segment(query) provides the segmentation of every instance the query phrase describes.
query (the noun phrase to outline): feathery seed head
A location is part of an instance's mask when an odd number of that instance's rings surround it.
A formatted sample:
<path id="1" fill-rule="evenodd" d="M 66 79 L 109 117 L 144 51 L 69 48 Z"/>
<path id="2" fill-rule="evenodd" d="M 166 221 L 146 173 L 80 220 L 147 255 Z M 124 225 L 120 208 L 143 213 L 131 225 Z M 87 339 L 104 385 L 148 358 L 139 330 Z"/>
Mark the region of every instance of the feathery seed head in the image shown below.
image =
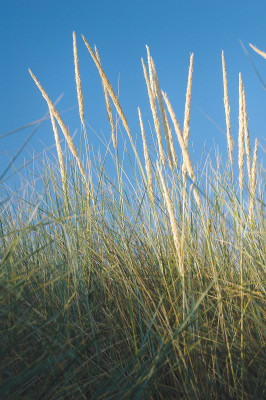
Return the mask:
<path id="1" fill-rule="evenodd" d="M 87 41 L 84 36 L 83 34 L 82 36 L 83 40 L 94 62 L 95 63 L 101 78 L 105 87 L 108 91 L 111 98 L 122 121 L 122 122 L 130 140 L 132 146 L 134 150 L 136 150 L 134 142 L 130 132 L 129 126 L 121 106 L 107 77 L 101 65 L 96 56 L 93 52 Z"/>
<path id="2" fill-rule="evenodd" d="M 144 59 L 141 59 L 143 68 L 144 75 L 148 92 L 149 99 L 154 122 L 155 129 L 156 131 L 159 148 L 159 154 L 164 165 L 165 163 L 165 158 L 163 148 L 160 126 L 160 125 L 157 113 L 155 98 L 152 91 L 147 72 L 145 64 L 143 60 Z"/>
<path id="3" fill-rule="evenodd" d="M 63 187 L 65 194 L 67 193 L 67 178 L 64 161 L 63 158 L 63 154 L 60 142 L 57 128 L 54 116 L 51 107 L 49 107 L 50 116 L 55 138 L 56 146 L 58 157 L 60 168 L 61 177 L 62 181 Z"/>
<path id="4" fill-rule="evenodd" d="M 183 164 L 188 172 L 194 184 L 195 180 L 195 175 L 190 157 L 189 155 L 188 148 L 185 143 L 183 137 L 179 124 L 170 102 L 167 97 L 166 92 L 165 94 L 162 90 L 162 93 L 164 100 L 166 104 L 176 132 L 179 143 L 181 148 L 183 159 Z M 199 198 L 197 189 L 195 188 L 193 192 L 196 201 L 199 207 L 201 208 L 200 198 Z"/>
<path id="5" fill-rule="evenodd" d="M 78 164 L 78 166 L 83 177 L 85 181 L 86 182 L 87 182 L 86 175 L 84 168 L 79 157 L 75 146 L 70 135 L 69 134 L 68 130 L 58 112 L 47 94 L 39 82 L 30 69 L 29 70 L 30 74 L 43 96 L 57 121 L 65 137 L 70 149 Z"/>
<path id="6" fill-rule="evenodd" d="M 185 110 L 184 117 L 184 123 L 183 134 L 185 145 L 188 146 L 189 132 L 190 115 L 191 101 L 192 86 L 193 66 L 193 52 L 190 57 L 190 63 L 189 70 L 187 87 L 186 96 Z"/>
<path id="7" fill-rule="evenodd" d="M 183 135 L 185 146 L 188 147 L 189 132 L 190 116 L 191 101 L 192 85 L 193 65 L 193 52 L 190 57 L 190 62 L 188 78 L 185 107 L 184 120 Z M 183 161 L 182 170 L 182 174 L 184 187 L 186 187 L 186 181 L 187 171 L 185 163 Z"/>
<path id="8" fill-rule="evenodd" d="M 82 91 L 80 75 L 78 59 L 76 36 L 75 32 L 73 32 L 73 49 L 74 59 L 75 73 L 75 77 L 77 93 L 79 109 L 79 113 L 81 121 L 84 131 L 85 131 L 84 111 L 83 95 Z"/>
<path id="9" fill-rule="evenodd" d="M 246 105 L 245 92 L 243 82 L 242 84 L 242 92 L 243 112 L 243 117 L 244 131 L 244 135 L 245 147 L 247 158 L 247 166 L 249 181 L 251 180 L 251 159 L 250 142 L 248 124 L 248 119 Z"/>
<path id="10" fill-rule="evenodd" d="M 191 161 L 189 155 L 188 150 L 185 144 L 181 130 L 177 119 L 170 102 L 168 99 L 167 95 L 162 90 L 162 94 L 174 126 L 181 149 L 183 158 L 183 159 L 187 169 L 190 176 L 193 181 L 195 180 L 195 176 Z"/>
<path id="11" fill-rule="evenodd" d="M 256 137 L 255 144 L 253 158 L 253 160 L 251 172 L 251 186 L 254 197 L 255 196 L 256 186 L 256 181 L 257 163 L 257 157 L 258 145 L 258 141 Z"/>
<path id="12" fill-rule="evenodd" d="M 177 165 L 177 157 L 174 144 L 172 132 L 171 130 L 167 116 L 166 110 L 164 108 L 165 120 L 168 133 L 172 155 L 173 162 L 176 167 Z"/>
<path id="13" fill-rule="evenodd" d="M 105 85 L 105 81 L 101 78 L 104 94 L 106 106 L 107 114 L 108 118 L 111 128 L 111 135 L 114 148 L 115 149 L 116 149 L 116 145 L 115 130 L 111 106 L 109 99 L 108 91 Z M 99 61 L 100 65 L 101 63 L 98 51 L 96 45 L 95 47 L 95 52 L 97 59 Z"/>
<path id="14" fill-rule="evenodd" d="M 226 120 L 227 134 L 227 141 L 229 157 L 231 165 L 233 164 L 233 141 L 231 135 L 230 111 L 230 106 L 228 94 L 228 84 L 226 70 L 224 55 L 224 53 L 222 50 L 222 62 L 223 76 L 224 96 L 224 104 Z"/>
<path id="15" fill-rule="evenodd" d="M 243 173 L 244 157 L 244 126 L 243 105 L 243 97 L 242 82 L 241 73 L 239 73 L 239 125 L 238 146 L 238 156 L 239 176 L 239 185 L 241 193 L 242 193 L 243 189 L 243 183 L 244 177 Z"/>
<path id="16" fill-rule="evenodd" d="M 266 59 L 266 52 L 265 52 L 261 50 L 260 50 L 256 47 L 250 43 L 249 44 L 249 45 L 251 48 L 265 59 Z"/>
<path id="17" fill-rule="evenodd" d="M 258 144 L 257 137 L 255 141 L 255 146 L 254 150 L 252 167 L 251 172 L 250 192 L 250 200 L 249 215 L 249 219 L 251 222 L 254 218 L 255 201 L 256 189 L 256 183 L 257 163 L 257 154 Z"/>
<path id="18" fill-rule="evenodd" d="M 169 128 L 169 124 L 167 120 L 166 110 L 165 109 L 162 98 L 161 91 L 157 74 L 154 62 L 152 58 L 150 57 L 154 86 L 154 93 L 156 96 L 158 100 L 159 107 L 163 129 L 166 138 L 167 148 L 168 157 L 170 168 L 173 169 L 173 158 L 176 158 L 172 135 L 171 131 Z"/>
<path id="19" fill-rule="evenodd" d="M 147 55 L 148 64 L 149 74 L 149 79 L 153 95 L 155 96 L 155 85 L 153 73 L 152 62 L 152 58 L 151 58 L 149 49 L 148 45 L 146 45 Z"/>

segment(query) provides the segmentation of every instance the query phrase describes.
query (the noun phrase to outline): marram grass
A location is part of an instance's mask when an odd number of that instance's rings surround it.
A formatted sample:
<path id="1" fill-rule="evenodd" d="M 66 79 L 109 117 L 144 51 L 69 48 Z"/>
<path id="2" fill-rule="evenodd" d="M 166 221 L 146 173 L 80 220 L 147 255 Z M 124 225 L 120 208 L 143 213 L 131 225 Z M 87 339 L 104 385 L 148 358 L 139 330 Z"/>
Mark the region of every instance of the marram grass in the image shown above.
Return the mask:
<path id="1" fill-rule="evenodd" d="M 145 77 L 158 143 L 158 151 L 150 148 L 140 110 L 138 109 L 143 150 L 136 147 L 123 109 L 105 73 L 97 50 L 93 51 L 84 37 L 83 38 L 101 77 L 111 130 L 109 139 L 113 141 L 114 153 L 107 147 L 106 157 L 110 157 L 117 172 L 116 179 L 108 173 L 104 163 L 92 157 L 84 164 L 61 117 L 35 76 L 31 74 L 49 107 L 58 155 L 58 164 L 46 158 L 38 167 L 45 190 L 39 194 L 34 177 L 26 182 L 23 195 L 1 184 L 0 240 L 1 244 L 0 310 L 1 314 L 0 347 L 1 370 L 0 377 L 0 399 L 159 399 L 265 399 L 265 393 L 265 221 L 265 170 L 258 163 L 258 140 L 253 151 L 250 144 L 243 84 L 240 75 L 239 86 L 239 116 L 231 116 L 224 58 L 222 53 L 225 117 L 228 145 L 228 159 L 222 164 L 218 156 L 216 164 L 208 161 L 202 169 L 191 160 L 188 143 L 193 60 L 191 55 L 184 117 L 183 133 L 166 93 L 160 93 L 159 79 L 148 48 L 148 73 L 143 61 Z M 116 111 L 128 136 L 136 159 L 134 164 L 129 148 L 124 149 L 131 161 L 132 171 L 126 170 L 120 156 L 121 143 L 111 116 Z M 86 101 L 82 95 L 81 80 L 78 65 L 76 37 L 74 33 L 74 64 L 81 122 L 86 140 Z M 239 139 L 238 154 L 233 154 L 231 123 L 232 118 L 239 119 Z M 69 147 L 63 152 L 55 122 L 56 118 Z M 176 132 L 176 146 L 170 136 L 171 128 Z M 177 166 L 175 154 L 180 154 L 181 162 Z M 192 185 L 187 188 L 187 178 Z"/>

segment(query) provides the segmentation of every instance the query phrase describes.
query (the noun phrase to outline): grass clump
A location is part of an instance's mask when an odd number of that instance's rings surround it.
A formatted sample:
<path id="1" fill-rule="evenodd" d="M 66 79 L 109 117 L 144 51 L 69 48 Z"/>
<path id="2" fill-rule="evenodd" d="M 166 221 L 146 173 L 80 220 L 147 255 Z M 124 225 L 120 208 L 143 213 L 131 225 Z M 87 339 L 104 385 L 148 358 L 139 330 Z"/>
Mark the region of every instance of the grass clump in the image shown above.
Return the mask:
<path id="1" fill-rule="evenodd" d="M 0 239 L 1 243 L 0 263 L 1 347 L 0 398 L 11 399 L 253 399 L 265 399 L 265 329 L 263 320 L 265 291 L 265 234 L 264 171 L 257 163 L 257 140 L 252 163 L 243 84 L 240 75 L 239 92 L 239 176 L 235 177 L 230 119 L 230 109 L 224 55 L 222 61 L 229 161 L 225 165 L 208 162 L 202 170 L 193 166 L 188 147 L 193 61 L 191 54 L 183 127 L 182 131 L 166 93 L 161 92 L 154 62 L 148 50 L 148 70 L 142 61 L 159 149 L 156 162 L 148 147 L 141 112 L 138 108 L 144 155 L 144 169 L 122 108 L 102 67 L 97 49 L 93 51 L 83 36 L 85 43 L 99 71 L 103 87 L 114 152 L 108 146 L 106 154 L 114 162 L 117 178 L 111 177 L 101 160 L 89 159 L 86 166 L 82 162 L 64 122 L 35 76 L 31 75 L 48 104 L 58 152 L 59 166 L 46 159 L 42 173 L 44 190 L 41 195 L 34 186 L 22 196 L 3 185 L 1 189 Z M 129 137 L 136 161 L 132 170 L 134 178 L 130 179 L 119 156 L 119 141 L 113 119 L 111 100 Z M 75 71 L 81 123 L 85 135 L 85 111 L 79 73 L 76 38 L 73 34 Z M 70 152 L 62 152 L 55 119 L 65 136 Z M 182 159 L 179 167 L 170 124 L 177 134 Z M 244 154 L 248 159 L 248 182 L 244 181 Z M 164 153 L 164 138 L 168 149 Z"/>

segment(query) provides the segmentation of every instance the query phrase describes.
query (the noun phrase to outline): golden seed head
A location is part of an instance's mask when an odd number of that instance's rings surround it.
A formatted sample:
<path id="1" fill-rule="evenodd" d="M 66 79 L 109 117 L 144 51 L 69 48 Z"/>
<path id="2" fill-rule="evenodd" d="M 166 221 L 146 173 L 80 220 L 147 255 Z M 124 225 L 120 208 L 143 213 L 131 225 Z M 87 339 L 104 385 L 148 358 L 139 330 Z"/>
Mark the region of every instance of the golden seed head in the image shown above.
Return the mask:
<path id="1" fill-rule="evenodd" d="M 105 87 L 108 91 L 111 98 L 120 117 L 130 140 L 132 146 L 135 151 L 135 145 L 125 116 L 121 106 L 107 77 L 101 65 L 96 56 L 93 52 L 87 41 L 84 36 L 83 34 L 82 36 L 83 40 L 95 64 L 97 68 L 103 83 Z"/>
<path id="2" fill-rule="evenodd" d="M 183 158 L 183 159 L 187 169 L 190 176 L 193 181 L 195 180 L 195 176 L 191 161 L 189 155 L 188 150 L 185 144 L 181 130 L 175 114 L 172 107 L 170 102 L 167 97 L 166 93 L 162 92 L 163 97 L 174 126 L 181 149 Z"/>
<path id="3" fill-rule="evenodd" d="M 151 66 L 154 79 L 154 92 L 158 100 L 159 107 L 163 129 L 166 139 L 169 164 L 171 169 L 173 169 L 173 160 L 172 153 L 174 149 L 173 144 L 174 143 L 171 144 L 171 140 L 173 142 L 172 135 L 170 130 L 168 129 L 169 125 L 167 126 L 167 117 L 165 109 L 162 98 L 161 91 L 158 78 L 153 59 L 151 57 Z"/>
<path id="4" fill-rule="evenodd" d="M 249 219 L 251 222 L 254 218 L 255 201 L 256 189 L 256 184 L 257 164 L 257 158 L 258 142 L 256 138 L 255 142 L 255 146 L 254 150 L 252 167 L 251 172 L 250 192 L 250 198 L 249 215 Z"/>
<path id="5" fill-rule="evenodd" d="M 224 55 L 224 53 L 222 50 L 222 60 L 223 76 L 224 96 L 224 104 L 226 120 L 227 134 L 227 143 L 228 147 L 229 159 L 232 166 L 233 163 L 233 141 L 231 135 L 230 111 L 230 106 L 228 92 L 228 84 L 226 70 Z"/>
<path id="6" fill-rule="evenodd" d="M 39 82 L 30 69 L 29 70 L 29 71 L 32 77 L 47 103 L 49 108 L 52 110 L 52 113 L 56 119 L 65 137 L 70 149 L 78 164 L 78 166 L 83 177 L 85 181 L 86 182 L 87 182 L 85 170 L 79 157 L 75 146 L 70 135 L 69 134 L 68 130 L 58 112 L 47 94 Z"/>
<path id="7" fill-rule="evenodd" d="M 246 105 L 245 92 L 243 82 L 242 84 L 242 93 L 243 109 L 243 113 L 244 133 L 244 137 L 245 147 L 247 158 L 247 167 L 249 180 L 251 180 L 251 159 L 250 142 L 248 124 L 248 119 Z"/>
<path id="8" fill-rule="evenodd" d="M 256 47 L 250 43 L 249 45 L 251 48 L 265 59 L 266 59 L 266 52 L 265 52 L 261 50 L 260 50 Z"/>
<path id="9" fill-rule="evenodd" d="M 61 177 L 63 186 L 64 192 L 67 193 L 67 179 L 64 161 L 63 158 L 63 154 L 60 142 L 57 128 L 55 120 L 51 107 L 49 107 L 50 116 L 55 138 L 56 146 L 58 157 L 60 168 Z"/>
<path id="10" fill-rule="evenodd" d="M 238 145 L 238 156 L 239 176 L 239 185 L 241 193 L 242 193 L 243 189 L 244 173 L 243 174 L 244 156 L 244 122 L 243 101 L 243 95 L 242 82 L 241 73 L 239 73 L 239 124 Z"/>
<path id="11" fill-rule="evenodd" d="M 155 129 L 156 131 L 159 149 L 159 154 L 164 165 L 165 163 L 165 158 L 163 149 L 162 138 L 161 134 L 160 125 L 157 112 L 155 98 L 151 88 L 145 64 L 144 63 L 143 59 L 141 59 L 143 68 L 144 75 L 147 87 L 150 104 L 154 122 Z"/>
<path id="12" fill-rule="evenodd" d="M 84 111 L 83 95 L 82 91 L 80 75 L 78 57 L 77 49 L 76 36 L 75 32 L 73 32 L 73 49 L 74 59 L 75 73 L 75 77 L 77 93 L 79 109 L 79 113 L 81 122 L 84 130 L 85 131 Z"/>
<path id="13" fill-rule="evenodd" d="M 115 149 L 116 149 L 116 145 L 115 130 L 111 106 L 109 99 L 108 91 L 105 85 L 105 81 L 102 79 L 101 79 L 104 92 L 105 101 L 106 105 L 107 114 L 108 118 L 111 128 L 111 135 L 114 148 Z M 98 60 L 101 65 L 101 63 L 100 59 L 96 45 L 95 47 L 95 53 Z"/>
<path id="14" fill-rule="evenodd" d="M 188 146 L 189 132 L 190 117 L 191 101 L 192 86 L 193 66 L 193 52 L 190 57 L 190 63 L 189 70 L 187 87 L 186 96 L 185 110 L 184 117 L 184 123 L 183 134 L 185 145 Z"/>

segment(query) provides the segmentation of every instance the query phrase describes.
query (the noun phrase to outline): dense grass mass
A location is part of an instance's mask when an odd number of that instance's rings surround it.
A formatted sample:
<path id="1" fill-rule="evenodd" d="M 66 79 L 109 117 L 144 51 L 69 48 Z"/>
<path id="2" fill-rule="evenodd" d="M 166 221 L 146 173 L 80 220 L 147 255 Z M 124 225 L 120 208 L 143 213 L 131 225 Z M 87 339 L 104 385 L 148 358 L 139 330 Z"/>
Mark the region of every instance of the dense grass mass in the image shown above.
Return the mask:
<path id="1" fill-rule="evenodd" d="M 0 397 L 4 399 L 161 399 L 265 399 L 265 328 L 264 323 L 265 273 L 265 170 L 257 161 L 257 141 L 253 153 L 250 146 L 244 87 L 239 77 L 239 117 L 238 157 L 234 155 L 230 124 L 230 111 L 224 55 L 222 59 L 228 150 L 228 161 L 206 162 L 202 168 L 192 165 L 188 145 L 193 63 L 193 54 L 190 61 L 183 129 L 179 125 L 167 96 L 160 88 L 154 62 L 148 50 L 148 69 L 142 61 L 158 146 L 156 156 L 148 147 L 140 109 L 139 116 L 144 149 L 137 149 L 121 106 L 102 68 L 99 54 L 84 41 L 100 73 L 111 128 L 109 145 L 103 162 L 90 157 L 84 112 L 86 117 L 79 72 L 76 39 L 73 34 L 76 83 L 84 144 L 87 151 L 86 163 L 82 162 L 64 122 L 35 76 L 31 73 L 48 104 L 58 153 L 58 164 L 45 159 L 42 167 L 43 192 L 39 194 L 33 180 L 29 182 L 23 195 L 16 193 L 2 183 L 0 223 L 1 246 L 0 307 L 1 316 L 0 351 L 1 366 Z M 132 149 L 123 149 L 131 160 L 132 171 L 125 171 L 119 143 L 119 129 L 126 129 Z M 56 123 L 60 126 L 69 147 L 69 153 L 62 150 Z M 104 165 L 108 157 L 114 165 L 115 177 L 111 177 Z M 183 157 L 177 157 L 176 134 Z M 115 124 L 114 111 L 119 115 L 120 124 Z"/>

